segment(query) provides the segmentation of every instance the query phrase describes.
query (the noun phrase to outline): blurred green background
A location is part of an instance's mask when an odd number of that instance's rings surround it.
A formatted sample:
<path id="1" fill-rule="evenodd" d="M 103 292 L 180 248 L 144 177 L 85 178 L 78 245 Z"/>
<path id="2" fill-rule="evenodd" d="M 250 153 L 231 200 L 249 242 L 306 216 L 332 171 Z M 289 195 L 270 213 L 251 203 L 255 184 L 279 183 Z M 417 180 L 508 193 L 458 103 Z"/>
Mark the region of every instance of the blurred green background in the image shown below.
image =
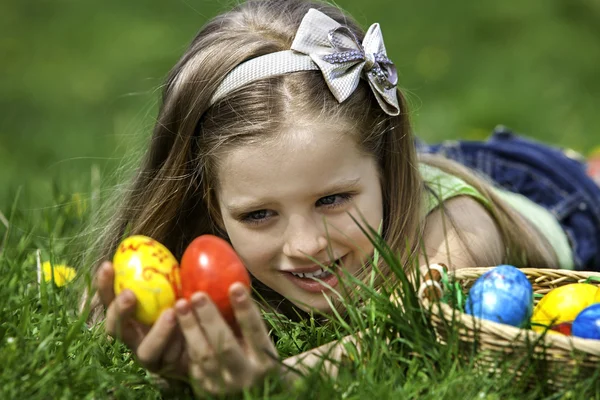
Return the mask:
<path id="1" fill-rule="evenodd" d="M 114 171 L 145 143 L 151 130 L 161 82 L 203 23 L 233 3 L 229 1 L 108 0 L 101 2 L 81 0 L 1 0 L 0 9 L 0 210 L 7 214 L 18 190 L 21 207 L 44 207 L 55 203 L 52 192 L 89 193 L 91 172 L 95 167 L 104 183 L 111 182 Z M 411 100 L 415 129 L 426 142 L 457 138 L 483 139 L 500 122 L 532 137 L 586 153 L 600 142 L 598 100 L 600 93 L 600 0 L 535 0 L 479 1 L 337 0 L 337 4 L 351 13 L 364 26 L 380 21 L 390 57 L 398 66 L 401 84 Z"/>

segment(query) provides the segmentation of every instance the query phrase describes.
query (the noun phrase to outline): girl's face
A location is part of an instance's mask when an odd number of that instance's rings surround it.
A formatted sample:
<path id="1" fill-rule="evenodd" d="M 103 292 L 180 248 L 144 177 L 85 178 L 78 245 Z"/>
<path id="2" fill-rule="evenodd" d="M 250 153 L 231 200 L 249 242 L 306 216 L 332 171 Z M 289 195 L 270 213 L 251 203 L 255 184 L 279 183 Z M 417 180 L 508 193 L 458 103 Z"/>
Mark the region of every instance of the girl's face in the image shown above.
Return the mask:
<path id="1" fill-rule="evenodd" d="M 382 219 L 382 198 L 380 181 L 375 159 L 360 152 L 355 142 L 340 125 L 314 123 L 310 125 L 285 129 L 279 139 L 255 145 L 245 146 L 226 153 L 220 160 L 218 202 L 225 227 L 233 246 L 253 276 L 304 310 L 312 308 L 325 312 L 331 310 L 325 298 L 330 292 L 326 285 L 339 290 L 338 278 L 328 270 L 342 267 L 354 276 L 373 253 L 373 246 L 348 214 L 362 222 L 361 215 L 371 227 L 377 229 Z M 324 272 L 314 260 L 328 267 Z"/>

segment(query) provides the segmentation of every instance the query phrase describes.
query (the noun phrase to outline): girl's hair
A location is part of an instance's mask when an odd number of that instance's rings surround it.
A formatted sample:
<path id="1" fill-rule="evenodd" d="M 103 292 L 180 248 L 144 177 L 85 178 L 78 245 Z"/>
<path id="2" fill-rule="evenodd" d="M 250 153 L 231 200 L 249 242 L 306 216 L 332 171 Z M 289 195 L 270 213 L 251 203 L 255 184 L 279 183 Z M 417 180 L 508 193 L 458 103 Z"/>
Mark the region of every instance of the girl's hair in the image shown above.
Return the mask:
<path id="1" fill-rule="evenodd" d="M 379 106 L 367 83 L 362 80 L 354 93 L 341 104 L 333 97 L 319 71 L 306 71 L 277 76 L 251 83 L 231 93 L 213 106 L 209 106 L 210 99 L 224 77 L 235 67 L 246 60 L 276 51 L 289 50 L 301 21 L 310 8 L 315 8 L 350 28 L 360 42 L 365 32 L 348 16 L 339 9 L 330 5 L 302 0 L 250 0 L 208 22 L 194 39 L 186 52 L 170 73 L 164 87 L 162 102 L 148 152 L 129 189 L 124 192 L 123 199 L 99 243 L 98 260 L 109 259 L 125 235 L 140 234 L 150 236 L 167 246 L 179 260 L 188 242 L 201 234 L 214 234 L 228 239 L 221 226 L 216 197 L 218 186 L 216 175 L 220 154 L 234 147 L 276 139 L 285 124 L 294 124 L 316 119 L 344 123 L 362 151 L 376 158 L 383 187 L 384 215 L 395 217 L 385 219 L 382 234 L 391 247 L 406 249 L 406 243 L 416 243 L 419 218 L 421 184 L 404 98 L 399 98 L 401 114 L 395 117 L 388 116 Z M 255 287 L 262 291 L 261 295 L 276 304 L 286 301 L 257 283 Z M 403 255 L 407 262 L 412 250 Z"/>
<path id="2" fill-rule="evenodd" d="M 382 111 L 367 84 L 363 79 L 355 92 L 341 104 L 333 97 L 319 71 L 303 71 L 256 81 L 233 92 L 211 107 L 209 101 L 222 80 L 235 67 L 246 60 L 276 51 L 289 50 L 300 22 L 310 8 L 315 8 L 349 28 L 361 42 L 365 33 L 350 17 L 332 5 L 300 0 L 250 0 L 209 21 L 194 39 L 188 49 L 170 73 L 164 86 L 161 106 L 149 148 L 141 166 L 128 189 L 123 192 L 121 199 L 98 243 L 96 270 L 100 260 L 110 259 L 118 244 L 126 235 L 139 234 L 150 236 L 167 246 L 179 260 L 188 243 L 201 234 L 213 234 L 228 239 L 221 223 L 216 196 L 219 183 L 216 179 L 219 155 L 233 147 L 276 139 L 285 124 L 293 124 L 316 118 L 345 124 L 362 151 L 372 155 L 377 160 L 382 186 L 384 220 L 381 235 L 391 248 L 400 250 L 402 261 L 407 268 L 417 249 L 420 232 L 422 182 L 417 166 L 417 159 L 405 100 L 399 92 L 400 116 L 389 116 Z M 257 282 L 255 286 L 268 301 L 287 303 L 283 299 Z M 511 213 L 499 206 L 499 224 L 503 227 L 510 226 L 511 221 L 502 217 Z M 504 228 L 505 240 L 516 229 Z"/>

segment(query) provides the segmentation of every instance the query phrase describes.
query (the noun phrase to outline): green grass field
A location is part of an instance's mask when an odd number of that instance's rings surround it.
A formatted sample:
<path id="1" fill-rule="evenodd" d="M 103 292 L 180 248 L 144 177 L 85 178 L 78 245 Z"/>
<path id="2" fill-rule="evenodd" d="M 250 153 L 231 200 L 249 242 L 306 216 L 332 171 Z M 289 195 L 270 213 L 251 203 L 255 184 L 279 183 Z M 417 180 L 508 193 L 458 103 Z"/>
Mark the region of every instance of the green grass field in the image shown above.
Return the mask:
<path id="1" fill-rule="evenodd" d="M 232 3 L 227 1 L 107 1 L 100 3 L 63 0 L 55 1 L 0 1 L 0 265 L 0 399 L 136 398 L 191 397 L 187 388 L 162 389 L 119 343 L 108 341 L 100 329 L 88 329 L 75 310 L 78 294 L 74 285 L 61 288 L 37 284 L 36 259 L 71 265 L 86 279 L 85 251 L 96 227 L 89 222 L 99 206 L 111 196 L 112 188 L 129 170 L 132 158 L 147 142 L 154 118 L 160 83 L 204 21 Z M 484 139 L 496 124 L 504 124 L 531 137 L 586 153 L 600 144 L 598 102 L 600 95 L 600 45 L 600 2 L 593 0 L 468 1 L 338 0 L 339 5 L 352 13 L 364 27 L 375 21 L 381 24 L 390 58 L 397 64 L 401 83 L 411 102 L 415 132 L 428 142 L 460 138 Z M 600 398 L 600 387 L 589 379 L 563 393 L 554 393 L 541 385 L 525 392 L 508 374 L 484 378 L 456 360 L 456 347 L 438 345 L 424 323 L 403 326 L 407 317 L 419 321 L 419 313 L 408 315 L 381 302 L 377 310 L 357 314 L 360 324 L 385 324 L 405 335 L 389 346 L 375 336 L 369 343 L 367 355 L 342 372 L 338 382 L 311 377 L 292 389 L 283 389 L 276 378 L 246 394 L 246 398 L 466 398 Z M 345 327 L 334 324 L 326 327 L 276 326 L 281 354 L 289 354 L 344 332 Z"/>

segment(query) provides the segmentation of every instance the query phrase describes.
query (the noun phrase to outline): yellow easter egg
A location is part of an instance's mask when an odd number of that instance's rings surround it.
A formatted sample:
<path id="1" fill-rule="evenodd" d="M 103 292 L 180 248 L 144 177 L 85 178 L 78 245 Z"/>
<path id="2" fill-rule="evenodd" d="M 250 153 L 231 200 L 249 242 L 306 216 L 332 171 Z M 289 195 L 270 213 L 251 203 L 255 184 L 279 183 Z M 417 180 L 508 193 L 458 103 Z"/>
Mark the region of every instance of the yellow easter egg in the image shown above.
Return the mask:
<path id="1" fill-rule="evenodd" d="M 594 302 L 598 289 L 595 285 L 580 283 L 570 284 L 556 288 L 547 293 L 535 307 L 531 318 L 532 328 L 534 331 L 543 332 L 548 327 L 557 327 L 553 330 L 566 334 L 570 334 L 570 326 L 580 312 Z"/>
<path id="2" fill-rule="evenodd" d="M 594 299 L 595 304 L 596 303 L 600 303 L 600 287 L 598 287 L 598 289 L 596 293 L 596 295 Z"/>
<path id="3" fill-rule="evenodd" d="M 115 273 L 114 285 L 115 295 L 126 289 L 132 290 L 137 299 L 135 318 L 140 322 L 151 326 L 164 310 L 173 306 L 179 296 L 180 288 L 179 268 L 177 260 L 165 246 L 152 238 L 140 235 L 135 235 L 127 238 L 120 243 L 113 257 L 113 266 Z"/>

